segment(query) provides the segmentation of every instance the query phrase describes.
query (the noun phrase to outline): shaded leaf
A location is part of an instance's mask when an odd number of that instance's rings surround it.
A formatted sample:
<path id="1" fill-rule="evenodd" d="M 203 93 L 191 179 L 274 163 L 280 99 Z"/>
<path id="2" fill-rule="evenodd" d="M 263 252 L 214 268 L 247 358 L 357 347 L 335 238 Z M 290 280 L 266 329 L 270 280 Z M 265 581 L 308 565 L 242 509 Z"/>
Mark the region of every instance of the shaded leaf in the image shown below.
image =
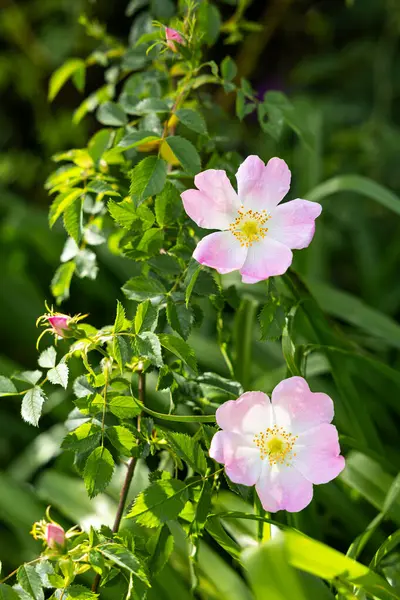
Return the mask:
<path id="1" fill-rule="evenodd" d="M 207 464 L 203 450 L 198 441 L 187 435 L 182 433 L 172 432 L 167 432 L 166 437 L 172 448 L 178 456 L 188 464 L 194 471 L 204 475 L 207 469 Z"/>
<path id="2" fill-rule="evenodd" d="M 143 565 L 135 555 L 122 545 L 114 543 L 108 543 L 98 546 L 98 550 L 104 557 L 123 569 L 125 569 L 137 577 L 144 583 L 150 586 L 147 574 Z"/>
<path id="3" fill-rule="evenodd" d="M 140 356 L 149 360 L 157 366 L 161 367 L 163 363 L 161 348 L 160 342 L 156 334 L 146 331 L 137 335 L 136 339 L 136 343 L 137 351 Z"/>
<path id="4" fill-rule="evenodd" d="M 198 112 L 194 110 L 190 109 L 183 108 L 176 111 L 175 113 L 178 118 L 185 126 L 194 131 L 200 134 L 207 135 L 207 126 L 204 117 Z"/>
<path id="5" fill-rule="evenodd" d="M 192 175 L 196 175 L 201 169 L 201 159 L 196 149 L 191 142 L 179 136 L 170 136 L 165 139 L 163 143 L 167 145 L 183 168 L 186 171 Z"/>
<path id="6" fill-rule="evenodd" d="M 183 304 L 179 304 L 173 301 L 171 297 L 168 297 L 167 304 L 167 315 L 168 321 L 172 329 L 174 329 L 182 338 L 186 340 L 190 333 L 192 326 L 193 318 L 193 314 L 190 308 L 188 308 Z"/>
<path id="7" fill-rule="evenodd" d="M 122 288 L 122 290 L 128 299 L 132 300 L 141 301 L 148 299 L 155 299 L 166 294 L 166 290 L 162 283 L 155 279 L 141 276 L 133 277 L 126 282 Z"/>
<path id="8" fill-rule="evenodd" d="M 127 516 L 129 518 L 134 518 L 140 524 L 149 527 L 156 527 L 167 521 L 176 519 L 183 508 L 187 498 L 186 491 L 186 487 L 184 483 L 175 479 L 165 479 L 153 483 L 137 496 L 132 508 Z"/>
<path id="9" fill-rule="evenodd" d="M 114 462 L 111 453 L 105 447 L 98 447 L 90 454 L 86 462 L 83 475 L 86 488 L 89 495 L 92 498 L 104 490 L 108 485 L 111 479 L 114 469 Z"/>
<path id="10" fill-rule="evenodd" d="M 184 341 L 182 339 L 170 334 L 161 334 L 158 336 L 162 346 L 174 354 L 179 358 L 185 362 L 193 371 L 197 372 L 197 364 L 195 354 L 192 348 Z"/>
<path id="11" fill-rule="evenodd" d="M 149 300 L 146 300 L 137 306 L 134 322 L 135 327 L 135 331 L 137 334 L 143 331 L 154 331 L 157 325 L 158 317 L 158 307 L 154 306 Z"/>

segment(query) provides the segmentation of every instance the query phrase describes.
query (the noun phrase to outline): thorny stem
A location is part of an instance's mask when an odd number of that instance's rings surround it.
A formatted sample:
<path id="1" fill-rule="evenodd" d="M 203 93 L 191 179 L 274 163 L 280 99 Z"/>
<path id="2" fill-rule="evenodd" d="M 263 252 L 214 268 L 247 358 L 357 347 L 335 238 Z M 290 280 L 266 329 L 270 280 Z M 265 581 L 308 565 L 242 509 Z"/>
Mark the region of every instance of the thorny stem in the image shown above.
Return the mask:
<path id="1" fill-rule="evenodd" d="M 126 476 L 121 490 L 120 497 L 115 518 L 113 527 L 112 529 L 113 533 L 117 533 L 119 529 L 125 508 L 128 494 L 133 477 L 137 460 L 136 457 L 131 457 L 129 461 Z M 141 403 L 144 404 L 145 400 L 145 375 L 141 366 L 138 372 L 138 396 Z M 92 592 L 97 593 L 101 578 L 101 574 L 96 574 L 92 587 Z M 137 419 L 137 428 L 140 432 L 141 415 L 139 415 Z"/>

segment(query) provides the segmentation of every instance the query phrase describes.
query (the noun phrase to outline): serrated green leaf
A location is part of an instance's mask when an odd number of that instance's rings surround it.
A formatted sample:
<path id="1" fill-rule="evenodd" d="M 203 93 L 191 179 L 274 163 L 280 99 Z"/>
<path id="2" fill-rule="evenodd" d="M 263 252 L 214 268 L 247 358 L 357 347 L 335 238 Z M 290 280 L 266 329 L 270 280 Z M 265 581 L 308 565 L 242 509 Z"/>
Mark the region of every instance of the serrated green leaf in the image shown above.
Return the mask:
<path id="1" fill-rule="evenodd" d="M 25 592 L 35 600 L 44 600 L 44 596 L 41 579 L 33 565 L 27 564 L 20 566 L 17 572 L 17 579 L 19 584 Z"/>
<path id="2" fill-rule="evenodd" d="M 42 560 L 34 566 L 41 580 L 43 588 L 51 588 L 52 586 L 49 580 L 49 575 L 54 574 L 54 568 L 49 560 Z"/>
<path id="3" fill-rule="evenodd" d="M 87 588 L 81 585 L 74 584 L 68 587 L 66 591 L 67 597 L 66 595 L 66 600 L 96 600 L 99 596 L 99 595 L 91 591 Z"/>
<path id="4" fill-rule="evenodd" d="M 209 372 L 201 374 L 197 379 L 198 383 L 200 383 L 203 388 L 211 388 L 218 391 L 236 398 L 243 394 L 243 390 L 242 386 L 239 382 L 230 380 L 223 377 L 217 374 Z"/>
<path id="5" fill-rule="evenodd" d="M 2 583 L 0 583 L 0 600 L 20 600 L 20 597 L 16 591 L 11 587 L 6 584 Z"/>
<path id="6" fill-rule="evenodd" d="M 108 404 L 108 410 L 120 419 L 130 419 L 140 414 L 141 411 L 139 406 L 134 401 L 130 396 L 118 396 L 111 399 Z"/>
<path id="7" fill-rule="evenodd" d="M 113 543 L 109 543 L 98 546 L 98 551 L 107 559 L 123 569 L 127 570 L 147 585 L 150 586 L 149 580 L 143 564 L 141 562 L 136 556 L 125 547 L 121 545 Z"/>
<path id="8" fill-rule="evenodd" d="M 47 348 L 40 354 L 38 361 L 39 366 L 43 368 L 51 368 L 55 366 L 56 362 L 56 352 L 55 347 L 51 346 Z"/>
<path id="9" fill-rule="evenodd" d="M 69 297 L 69 293 L 71 281 L 76 268 L 76 265 L 74 261 L 70 261 L 60 265 L 60 266 L 55 273 L 51 283 L 51 291 L 53 295 L 57 300 L 58 304 Z"/>
<path id="10" fill-rule="evenodd" d="M 50 382 L 56 385 L 60 385 L 66 389 L 68 385 L 68 380 L 69 370 L 67 365 L 65 362 L 61 362 L 57 365 L 51 369 L 47 372 L 47 377 Z"/>
<path id="11" fill-rule="evenodd" d="M 197 364 L 195 354 L 192 348 L 184 341 L 182 339 L 170 334 L 161 334 L 158 336 L 162 346 L 174 354 L 179 358 L 185 362 L 193 371 L 197 372 Z"/>
<path id="12" fill-rule="evenodd" d="M 137 334 L 143 331 L 150 331 L 154 332 L 157 325 L 158 319 L 158 307 L 153 305 L 150 300 L 146 300 L 138 305 L 136 311 L 134 322 L 135 327 L 135 331 Z"/>
<path id="13" fill-rule="evenodd" d="M 109 101 L 100 105 L 97 111 L 96 116 L 98 121 L 104 125 L 111 126 L 117 126 L 117 127 L 126 125 L 128 123 L 128 119 L 124 111 L 120 105 L 114 102 Z"/>
<path id="14" fill-rule="evenodd" d="M 130 279 L 126 282 L 122 288 L 122 290 L 128 299 L 132 300 L 141 301 L 149 299 L 155 299 L 166 294 L 166 290 L 162 283 L 152 278 L 147 278 L 142 276 L 138 276 Z"/>
<path id="15" fill-rule="evenodd" d="M 82 91 L 85 81 L 85 69 L 86 71 L 85 62 L 81 59 L 69 59 L 53 73 L 50 79 L 48 97 L 51 102 L 66 82 L 72 77 L 77 75 L 79 76 L 74 78 L 74 82 L 79 91 Z"/>
<path id="16" fill-rule="evenodd" d="M 72 450 L 78 452 L 86 452 L 91 451 L 98 446 L 101 438 L 101 427 L 98 425 L 91 422 L 86 422 L 73 431 L 67 434 L 62 443 L 61 447 L 66 450 Z"/>
<path id="17" fill-rule="evenodd" d="M 144 200 L 161 192 L 166 182 L 167 170 L 167 163 L 156 156 L 148 156 L 135 166 L 131 173 L 130 195 L 136 206 L 140 206 Z"/>
<path id="18" fill-rule="evenodd" d="M 113 338 L 113 354 L 116 361 L 119 367 L 121 373 L 123 372 L 125 364 L 129 359 L 129 347 L 127 342 L 122 335 L 118 335 Z"/>
<path id="19" fill-rule="evenodd" d="M 194 471 L 204 475 L 207 469 L 207 463 L 204 454 L 204 452 L 198 441 L 197 441 L 185 434 L 173 432 L 167 432 L 166 435 L 168 441 L 176 454 L 190 466 Z"/>
<path id="20" fill-rule="evenodd" d="M 106 489 L 111 479 L 114 469 L 114 462 L 111 453 L 105 447 L 98 447 L 90 454 L 86 462 L 84 470 L 84 480 L 87 491 L 90 497 L 92 498 Z"/>
<path id="21" fill-rule="evenodd" d="M 125 310 L 123 306 L 119 300 L 117 300 L 117 306 L 116 317 L 113 328 L 113 333 L 115 334 L 120 332 L 124 329 L 125 315 Z"/>
<path id="22" fill-rule="evenodd" d="M 107 428 L 106 434 L 108 438 L 116 449 L 120 452 L 126 455 L 132 455 L 132 452 L 138 447 L 137 441 L 134 435 L 130 430 L 125 427 L 121 426 L 112 426 Z"/>
<path id="23" fill-rule="evenodd" d="M 182 204 L 179 192 L 175 186 L 171 182 L 167 181 L 161 193 L 156 196 L 155 203 L 155 213 L 158 225 L 161 227 L 165 227 L 168 223 L 175 223 L 182 209 Z"/>
<path id="24" fill-rule="evenodd" d="M 63 213 L 66 210 L 83 195 L 84 191 L 83 189 L 77 189 L 72 189 L 67 192 L 59 194 L 55 199 L 52 204 L 50 208 L 49 215 L 49 221 L 50 227 L 54 227 L 53 226 L 57 220 Z"/>
<path id="25" fill-rule="evenodd" d="M 19 393 L 18 392 L 13 382 L 8 378 L 0 375 L 0 397 L 12 395 L 16 395 Z"/>
<path id="26" fill-rule="evenodd" d="M 23 398 L 21 408 L 21 415 L 24 420 L 34 426 L 38 426 L 38 424 L 41 414 L 43 404 L 46 399 L 46 396 L 41 388 L 36 386 L 31 389 L 27 391 Z"/>
<path id="27" fill-rule="evenodd" d="M 137 351 L 140 356 L 149 360 L 154 364 L 160 368 L 163 364 L 162 354 L 160 342 L 156 334 L 148 331 L 143 332 L 138 334 L 136 338 L 136 343 Z"/>
<path id="28" fill-rule="evenodd" d="M 112 200 L 109 201 L 107 206 L 110 213 L 112 217 L 116 222 L 119 225 L 124 228 L 129 230 L 134 222 L 134 221 L 138 220 L 138 217 L 136 209 L 131 200 L 126 198 L 118 203 Z"/>
<path id="29" fill-rule="evenodd" d="M 176 111 L 176 115 L 179 120 L 187 127 L 192 130 L 198 133 L 203 135 L 207 135 L 207 126 L 204 117 L 198 112 L 194 110 L 190 109 L 183 108 Z"/>
<path id="30" fill-rule="evenodd" d="M 183 508 L 187 498 L 186 491 L 186 487 L 184 483 L 175 479 L 159 480 L 152 484 L 137 496 L 131 511 L 128 513 L 127 518 L 134 518 L 140 524 L 147 527 L 157 527 L 162 523 L 167 521 L 176 519 Z"/>
<path id="31" fill-rule="evenodd" d="M 63 221 L 64 227 L 66 231 L 73 240 L 79 245 L 81 239 L 82 227 L 82 202 L 80 199 L 79 201 L 75 201 L 71 204 L 64 210 L 63 217 Z"/>
<path id="32" fill-rule="evenodd" d="M 219 290 L 215 280 L 211 274 L 203 269 L 194 259 L 191 259 L 186 276 L 184 281 L 184 285 L 186 289 L 185 296 L 186 304 L 188 307 L 191 296 L 193 293 L 199 296 L 210 296 L 216 294 L 218 294 Z"/>
<path id="33" fill-rule="evenodd" d="M 190 333 L 192 327 L 193 319 L 193 314 L 190 308 L 188 308 L 183 304 L 178 304 L 173 301 L 170 296 L 168 297 L 167 306 L 167 318 L 171 328 L 175 330 L 185 341 Z"/>
<path id="34" fill-rule="evenodd" d="M 196 175 L 201 169 L 201 159 L 196 149 L 191 142 L 180 136 L 169 136 L 163 142 L 168 146 L 185 171 L 192 175 Z"/>
<path id="35" fill-rule="evenodd" d="M 156 388 L 157 391 L 167 389 L 171 387 L 174 381 L 173 374 L 171 370 L 169 369 L 168 365 L 164 365 L 160 370 Z"/>

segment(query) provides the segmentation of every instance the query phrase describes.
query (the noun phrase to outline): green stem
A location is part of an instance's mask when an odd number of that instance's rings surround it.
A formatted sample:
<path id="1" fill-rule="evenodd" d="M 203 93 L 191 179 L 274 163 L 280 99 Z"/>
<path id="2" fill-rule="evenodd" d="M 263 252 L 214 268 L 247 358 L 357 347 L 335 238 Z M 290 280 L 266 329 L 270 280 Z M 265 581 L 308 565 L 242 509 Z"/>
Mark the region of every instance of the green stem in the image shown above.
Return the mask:
<path id="1" fill-rule="evenodd" d="M 236 379 L 242 384 L 245 391 L 249 389 L 251 378 L 252 348 L 253 334 L 253 330 L 256 314 L 258 304 L 252 299 L 244 297 L 235 318 L 235 340 L 236 358 L 234 367 Z"/>
<path id="2" fill-rule="evenodd" d="M 139 405 L 144 412 L 156 418 L 168 421 L 179 422 L 185 423 L 188 422 L 198 422 L 196 423 L 211 422 L 209 423 L 215 422 L 215 415 L 191 415 L 189 416 L 171 415 L 157 412 L 152 410 L 145 406 L 137 398 L 133 397 L 134 401 Z"/>

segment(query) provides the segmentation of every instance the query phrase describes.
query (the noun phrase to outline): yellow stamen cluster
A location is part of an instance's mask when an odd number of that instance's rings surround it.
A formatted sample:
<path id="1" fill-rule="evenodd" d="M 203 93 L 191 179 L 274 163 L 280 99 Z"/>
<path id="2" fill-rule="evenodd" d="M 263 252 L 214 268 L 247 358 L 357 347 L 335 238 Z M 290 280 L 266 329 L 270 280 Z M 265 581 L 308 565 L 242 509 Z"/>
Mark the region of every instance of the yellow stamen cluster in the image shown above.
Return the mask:
<path id="1" fill-rule="evenodd" d="M 298 436 L 291 433 L 286 432 L 284 428 L 274 425 L 272 428 L 270 427 L 254 436 L 253 440 L 255 444 L 259 449 L 261 458 L 263 460 L 267 457 L 271 466 L 278 464 L 282 465 L 284 464 L 288 465 L 292 459 L 297 455 L 293 453 L 293 449 Z"/>
<path id="2" fill-rule="evenodd" d="M 265 210 L 259 212 L 251 210 L 252 209 L 246 211 L 242 208 L 238 210 L 238 215 L 234 221 L 230 224 L 229 229 L 239 241 L 242 247 L 250 247 L 255 242 L 257 242 L 264 238 L 269 228 L 264 227 L 270 217 Z"/>

